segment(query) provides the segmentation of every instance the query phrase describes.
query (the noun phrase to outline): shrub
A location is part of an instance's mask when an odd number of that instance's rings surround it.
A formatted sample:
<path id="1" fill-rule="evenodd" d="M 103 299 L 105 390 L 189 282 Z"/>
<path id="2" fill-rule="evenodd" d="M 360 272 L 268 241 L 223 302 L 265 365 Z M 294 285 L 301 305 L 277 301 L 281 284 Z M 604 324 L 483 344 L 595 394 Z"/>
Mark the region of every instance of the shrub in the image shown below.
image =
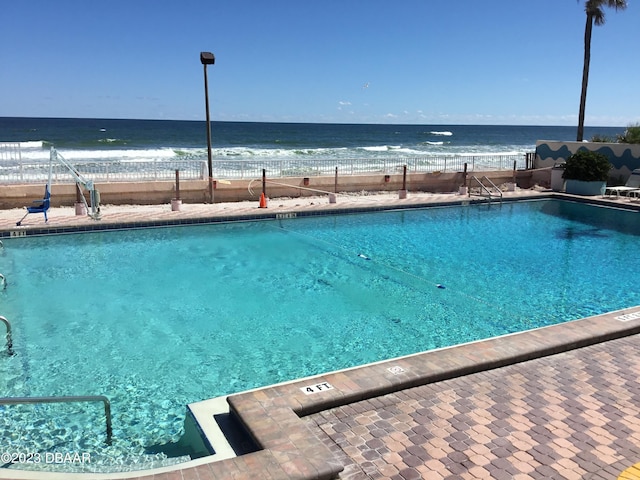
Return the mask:
<path id="1" fill-rule="evenodd" d="M 640 124 L 637 124 L 628 126 L 624 133 L 622 135 L 618 135 L 617 139 L 619 143 L 640 144 Z"/>
<path id="2" fill-rule="evenodd" d="M 615 143 L 615 139 L 611 137 L 599 134 L 594 134 L 591 139 L 590 141 L 592 142 L 601 143 Z"/>
<path id="3" fill-rule="evenodd" d="M 607 157 L 601 153 L 584 150 L 580 150 L 568 158 L 566 162 L 563 174 L 563 179 L 569 179 L 587 181 L 607 181 L 610 170 L 612 166 Z"/>

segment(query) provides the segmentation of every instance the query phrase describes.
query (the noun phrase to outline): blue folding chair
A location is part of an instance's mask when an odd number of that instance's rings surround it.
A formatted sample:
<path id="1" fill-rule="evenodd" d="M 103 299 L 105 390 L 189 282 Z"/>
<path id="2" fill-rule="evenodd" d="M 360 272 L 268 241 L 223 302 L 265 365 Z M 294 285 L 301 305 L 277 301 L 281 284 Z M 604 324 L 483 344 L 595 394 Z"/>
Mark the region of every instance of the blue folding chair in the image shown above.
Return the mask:
<path id="1" fill-rule="evenodd" d="M 48 183 L 45 187 L 44 199 L 34 200 L 33 203 L 37 203 L 37 205 L 27 207 L 27 213 L 23 216 L 21 220 L 16 223 L 17 226 L 20 226 L 22 222 L 27 215 L 31 213 L 44 213 L 45 223 L 48 222 L 47 212 L 50 207 L 50 196 L 51 198 L 50 186 Z"/>

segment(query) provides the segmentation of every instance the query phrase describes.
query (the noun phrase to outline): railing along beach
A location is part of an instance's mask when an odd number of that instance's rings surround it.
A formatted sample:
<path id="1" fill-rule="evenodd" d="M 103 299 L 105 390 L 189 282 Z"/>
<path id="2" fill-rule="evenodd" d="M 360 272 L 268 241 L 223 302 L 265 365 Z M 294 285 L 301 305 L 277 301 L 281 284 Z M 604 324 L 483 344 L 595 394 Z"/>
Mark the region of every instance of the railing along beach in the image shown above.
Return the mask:
<path id="1" fill-rule="evenodd" d="M 468 172 L 510 170 L 514 168 L 514 162 L 517 169 L 525 169 L 529 167 L 526 154 L 475 154 L 453 155 L 429 155 L 409 157 L 306 159 L 297 158 L 213 159 L 213 178 L 228 179 L 251 179 L 260 177 L 264 168 L 270 178 L 310 176 L 333 176 L 337 166 L 339 175 L 380 174 L 400 174 L 406 164 L 408 173 L 462 172 L 466 163 Z M 203 159 L 176 159 L 132 160 L 69 161 L 75 170 L 86 179 L 101 183 L 114 182 L 174 181 L 175 171 L 179 169 L 181 180 L 205 180 L 207 176 L 207 162 Z M 20 148 L 8 143 L 0 143 L 0 184 L 40 183 L 48 178 L 50 162 L 27 160 L 20 156 Z M 74 178 L 65 166 L 53 164 L 52 169 L 52 183 L 74 183 Z"/>
<path id="2" fill-rule="evenodd" d="M 269 178 L 275 178 L 309 176 L 331 176 L 335 174 L 336 166 L 340 175 L 352 175 L 378 173 L 387 174 L 402 173 L 406 164 L 408 173 L 462 172 L 466 163 L 469 171 L 512 170 L 515 161 L 518 169 L 526 169 L 526 154 L 478 154 L 474 155 L 429 155 L 414 157 L 353 158 L 345 159 L 270 159 L 248 160 L 219 160 L 214 162 L 214 176 L 218 178 L 235 179 L 246 179 L 257 178 L 261 176 L 262 169 L 266 169 Z"/>

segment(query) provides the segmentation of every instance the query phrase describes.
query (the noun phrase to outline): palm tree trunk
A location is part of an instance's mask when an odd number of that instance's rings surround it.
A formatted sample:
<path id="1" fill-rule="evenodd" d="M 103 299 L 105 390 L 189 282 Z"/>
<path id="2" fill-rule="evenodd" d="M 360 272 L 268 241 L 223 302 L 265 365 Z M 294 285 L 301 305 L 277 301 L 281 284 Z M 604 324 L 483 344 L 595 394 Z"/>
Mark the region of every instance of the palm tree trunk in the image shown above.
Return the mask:
<path id="1" fill-rule="evenodd" d="M 584 60 L 583 69 L 582 86 L 580 102 L 577 135 L 577 141 L 582 143 L 584 135 L 584 124 L 586 101 L 587 90 L 590 61 L 590 50 L 593 22 L 593 14 L 587 13 L 587 18 L 585 27 L 584 48 Z"/>

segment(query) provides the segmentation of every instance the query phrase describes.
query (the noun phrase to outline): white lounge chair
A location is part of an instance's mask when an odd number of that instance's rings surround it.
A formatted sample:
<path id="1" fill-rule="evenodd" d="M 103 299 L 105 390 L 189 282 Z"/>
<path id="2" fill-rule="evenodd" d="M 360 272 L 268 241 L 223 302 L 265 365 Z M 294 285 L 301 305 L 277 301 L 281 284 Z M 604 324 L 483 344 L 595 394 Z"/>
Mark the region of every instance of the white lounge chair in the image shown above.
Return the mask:
<path id="1" fill-rule="evenodd" d="M 628 179 L 624 186 L 614 186 L 606 188 L 603 196 L 608 196 L 610 197 L 614 195 L 619 198 L 620 194 L 629 196 L 630 192 L 637 190 L 640 190 L 640 169 L 634 169 Z"/>
<path id="2" fill-rule="evenodd" d="M 628 196 L 630 201 L 632 201 L 634 198 L 635 196 L 635 201 L 640 200 L 640 189 L 638 190 L 633 190 L 628 192 Z"/>

